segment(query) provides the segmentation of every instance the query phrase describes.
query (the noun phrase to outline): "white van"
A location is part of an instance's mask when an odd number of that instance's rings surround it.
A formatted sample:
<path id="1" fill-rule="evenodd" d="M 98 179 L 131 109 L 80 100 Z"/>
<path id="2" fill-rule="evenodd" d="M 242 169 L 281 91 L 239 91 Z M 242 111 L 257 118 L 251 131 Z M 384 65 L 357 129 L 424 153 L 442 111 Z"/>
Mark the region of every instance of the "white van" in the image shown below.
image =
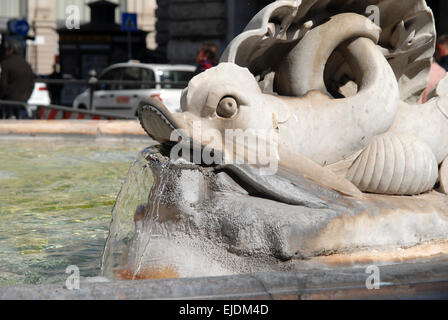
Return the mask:
<path id="1" fill-rule="evenodd" d="M 73 108 L 78 109 L 85 109 L 93 111 L 129 116 L 137 116 L 138 106 L 141 100 L 145 98 L 159 98 L 169 110 L 174 113 L 180 111 L 180 100 L 182 91 L 190 80 L 194 75 L 196 67 L 189 65 L 173 65 L 151 64 L 144 64 L 136 62 L 129 62 L 112 65 L 103 71 L 97 80 L 132 81 L 161 82 L 174 82 L 174 84 L 158 84 L 154 85 L 146 84 L 98 84 L 93 97 L 93 107 L 90 106 L 90 89 L 77 96 L 73 103 Z"/>

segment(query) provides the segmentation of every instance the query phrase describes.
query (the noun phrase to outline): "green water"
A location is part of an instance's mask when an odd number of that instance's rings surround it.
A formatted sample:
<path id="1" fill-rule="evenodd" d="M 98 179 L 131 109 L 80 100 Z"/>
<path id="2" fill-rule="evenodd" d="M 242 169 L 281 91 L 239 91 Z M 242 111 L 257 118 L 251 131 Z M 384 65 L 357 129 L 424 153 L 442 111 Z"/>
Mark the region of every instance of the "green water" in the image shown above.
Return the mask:
<path id="1" fill-rule="evenodd" d="M 12 139 L 0 138 L 0 285 L 9 285 L 55 283 L 63 281 L 69 276 L 65 272 L 67 265 L 78 265 L 82 277 L 99 276 L 101 255 L 108 232 L 113 205 L 131 164 L 136 158 L 139 152 L 150 144 L 147 140 L 73 139 L 49 139 L 40 138 Z"/>

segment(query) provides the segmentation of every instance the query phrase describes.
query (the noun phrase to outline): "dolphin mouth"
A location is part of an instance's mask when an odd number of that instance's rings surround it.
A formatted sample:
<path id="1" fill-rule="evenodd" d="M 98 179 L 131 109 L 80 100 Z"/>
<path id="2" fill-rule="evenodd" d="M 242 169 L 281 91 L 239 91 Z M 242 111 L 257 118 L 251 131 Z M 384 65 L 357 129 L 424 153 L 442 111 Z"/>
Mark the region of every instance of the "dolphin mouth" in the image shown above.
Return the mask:
<path id="1" fill-rule="evenodd" d="M 191 152 L 199 151 L 201 155 L 204 149 L 210 146 L 205 146 L 202 142 L 195 139 L 191 136 L 191 132 L 185 129 L 187 127 L 187 123 L 182 122 L 183 119 L 176 119 L 163 103 L 155 99 L 150 98 L 142 101 L 140 104 L 138 112 L 140 124 L 148 135 L 154 140 L 171 149 L 177 144 L 181 143 L 183 148 L 180 150 L 183 152 L 186 145 L 190 155 L 186 155 L 182 154 L 180 157 L 192 162 L 195 162 L 194 157 L 191 160 Z M 224 159 L 224 150 L 221 149 L 215 146 L 209 151 L 219 159 Z M 202 161 L 202 157 L 200 157 L 200 163 L 195 163 L 196 164 L 205 167 L 215 167 L 223 164 L 222 163 L 204 164 Z M 174 154 L 175 160 L 170 153 L 170 158 L 174 161 L 179 158 L 178 154 Z"/>
<path id="2" fill-rule="evenodd" d="M 172 133 L 176 131 L 180 134 L 182 134 L 181 125 L 174 118 L 171 113 L 161 101 L 151 98 L 142 101 L 139 106 L 138 111 L 139 120 L 142 127 L 151 138 L 163 144 L 172 143 L 171 139 Z"/>

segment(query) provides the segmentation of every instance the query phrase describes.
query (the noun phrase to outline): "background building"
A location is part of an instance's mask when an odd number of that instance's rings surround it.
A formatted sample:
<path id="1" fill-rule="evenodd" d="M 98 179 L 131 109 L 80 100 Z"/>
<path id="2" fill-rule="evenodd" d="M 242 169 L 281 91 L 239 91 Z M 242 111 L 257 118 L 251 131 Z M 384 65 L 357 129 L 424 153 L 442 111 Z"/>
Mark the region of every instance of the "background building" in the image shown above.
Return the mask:
<path id="1" fill-rule="evenodd" d="M 59 37 L 59 62 L 62 74 L 69 74 L 78 79 L 85 79 L 89 78 L 91 70 L 95 70 L 98 74 L 110 65 L 126 61 L 130 59 L 138 60 L 144 62 L 154 62 L 156 59 L 152 51 L 147 48 L 146 40 L 148 32 L 142 30 L 138 30 L 129 34 L 121 29 L 121 25 L 117 23 L 117 4 L 108 1 L 100 0 L 89 4 L 91 17 L 89 22 L 80 25 L 79 29 L 68 28 L 65 25 L 57 30 Z M 129 43 L 131 43 L 131 56 L 128 55 Z"/>
<path id="2" fill-rule="evenodd" d="M 231 40 L 244 29 L 247 24 L 254 15 L 273 0 L 253 0 L 249 1 L 233 0 L 210 0 L 206 1 L 196 0 L 187 1 L 181 0 L 157 0 L 158 7 L 156 11 L 157 25 L 156 23 L 158 50 L 165 55 L 168 61 L 172 63 L 195 63 L 197 51 L 203 43 L 215 43 L 222 51 Z"/>
<path id="3" fill-rule="evenodd" d="M 81 25 L 90 22 L 90 9 L 88 4 L 94 2 L 93 0 L 0 0 L 0 33 L 4 35 L 8 34 L 7 21 L 12 18 L 25 18 L 30 23 L 31 29 L 29 34 L 34 40 L 27 40 L 27 58 L 36 73 L 43 75 L 51 73 L 53 69 L 53 65 L 59 56 L 58 37 L 57 30 L 65 26 L 67 15 L 66 10 L 69 5 L 76 5 L 79 9 Z M 155 32 L 155 16 L 156 0 L 108 0 L 117 4 L 116 17 L 116 22 L 121 24 L 121 12 L 132 12 L 138 14 L 138 27 L 143 30 L 149 32 L 146 39 L 147 48 L 152 49 L 156 49 Z"/>
<path id="4" fill-rule="evenodd" d="M 444 0 L 427 0 L 428 5 L 432 8 L 435 17 L 437 30 L 439 35 L 442 34 L 448 34 L 448 1 Z"/>
<path id="5" fill-rule="evenodd" d="M 199 47 L 206 42 L 215 43 L 222 51 L 232 38 L 241 32 L 252 17 L 262 8 L 274 0 L 109 0 L 117 5 L 115 22 L 120 23 L 121 17 L 120 13 L 125 11 L 137 13 L 139 28 L 148 32 L 146 39 L 146 48 L 156 51 L 154 62 L 187 63 L 195 63 L 196 54 Z M 94 0 L 0 0 L 0 33 L 4 35 L 8 34 L 7 21 L 12 18 L 26 18 L 32 27 L 29 35 L 35 40 L 27 40 L 27 57 L 36 73 L 42 75 L 51 73 L 53 65 L 59 55 L 59 42 L 57 30 L 65 26 L 67 15 L 66 8 L 71 5 L 75 5 L 79 8 L 81 24 L 89 23 L 90 17 L 90 9 L 87 5 Z M 426 0 L 434 12 L 439 34 L 448 33 L 448 0 Z"/>
<path id="6" fill-rule="evenodd" d="M 158 7 L 156 11 L 157 22 L 156 26 L 158 50 L 164 54 L 169 62 L 176 63 L 194 63 L 198 48 L 205 42 L 212 42 L 219 46 L 222 51 L 233 37 L 240 33 L 256 13 L 274 0 L 252 0 L 248 1 L 234 0 L 157 0 Z M 448 0 L 427 0 L 434 12 L 439 34 L 448 33 Z"/>

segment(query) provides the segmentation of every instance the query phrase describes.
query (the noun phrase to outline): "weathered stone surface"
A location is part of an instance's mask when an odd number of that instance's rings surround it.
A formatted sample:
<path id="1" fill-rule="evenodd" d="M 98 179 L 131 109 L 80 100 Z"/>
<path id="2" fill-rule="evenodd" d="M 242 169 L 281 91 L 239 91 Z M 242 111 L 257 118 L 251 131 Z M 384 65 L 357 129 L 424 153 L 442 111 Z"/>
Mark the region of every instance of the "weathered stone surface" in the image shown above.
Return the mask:
<path id="1" fill-rule="evenodd" d="M 157 0 L 157 3 L 158 7 L 166 7 L 170 4 L 171 0 Z"/>
<path id="2" fill-rule="evenodd" d="M 43 300 L 47 299 L 80 300 L 124 300 L 149 300 L 153 299 L 200 300 L 216 300 L 220 299 L 231 300 L 237 299 L 254 300 L 272 299 L 276 300 L 285 299 L 292 300 L 331 299 L 339 300 L 350 299 L 448 299 L 448 262 L 446 258 L 422 262 L 379 267 L 381 278 L 380 290 L 367 290 L 366 285 L 366 269 L 361 267 L 305 270 L 293 273 L 262 273 L 211 278 L 179 279 L 140 281 L 116 281 L 112 282 L 94 281 L 81 281 L 80 290 L 68 290 L 62 285 L 56 285 L 8 287 L 0 289 L 0 300 Z M 176 318 L 179 310 L 165 310 L 165 316 Z"/>
<path id="3" fill-rule="evenodd" d="M 160 101 L 142 101 L 138 116 L 146 132 L 168 149 L 174 133 L 196 151 L 209 148 L 226 159 L 238 153 L 239 163 L 208 166 L 202 161 L 194 165 L 183 160 L 168 159 L 154 148 L 146 158 L 155 181 L 145 208 L 139 206 L 134 217 L 135 233 L 122 253 L 120 263 L 110 263 L 105 259 L 105 274 L 123 279 L 224 275 L 250 272 L 296 270 L 297 261 L 357 253 L 374 263 L 381 263 L 386 255 L 368 255 L 373 249 L 390 252 L 415 246 L 445 244 L 448 240 L 448 196 L 434 191 L 439 166 L 448 157 L 448 78 L 441 81 L 432 100 L 424 105 L 415 105 L 428 70 L 435 33 L 431 12 L 423 0 L 391 1 L 384 0 L 336 1 L 275 1 L 256 16 L 241 35 L 234 39 L 226 51 L 220 64 L 192 78 L 181 99 L 182 113 L 172 115 Z M 170 25 L 178 35 L 214 33 L 218 25 L 214 19 L 200 22 L 187 21 Z M 269 174 L 260 174 L 261 160 L 255 165 L 246 165 L 263 142 L 269 145 L 269 164 L 279 169 Z M 373 5 L 382 12 L 381 23 L 368 18 L 366 12 Z M 439 172 L 442 192 L 446 189 L 446 163 Z M 236 144 L 226 137 L 229 130 L 239 133 Z M 258 160 L 265 155 L 257 153 Z"/>
<path id="4" fill-rule="evenodd" d="M 331 0 L 325 1 L 303 0 L 299 2 L 293 1 L 276 1 L 256 15 L 248 25 L 246 30 L 234 39 L 222 56 L 222 61 L 233 62 L 241 66 L 247 67 L 256 75 L 260 74 L 268 67 L 275 69 L 278 63 L 285 60 L 285 56 L 288 52 L 282 44 L 295 42 L 301 39 L 307 34 L 303 31 L 316 28 L 336 15 L 349 12 L 369 17 L 382 28 L 381 35 L 378 45 L 396 73 L 400 89 L 400 99 L 408 103 L 416 103 L 421 93 L 426 87 L 428 79 L 430 65 L 432 60 L 436 35 L 433 15 L 424 0 L 403 0 L 399 1 L 379 0 Z M 341 34 L 350 30 L 355 31 L 350 27 L 340 27 Z M 271 19 L 272 14 L 276 16 L 278 23 Z M 330 69 L 334 72 L 329 74 L 335 75 L 337 70 Z M 327 10 L 332 7 L 336 10 Z"/>
<path id="5" fill-rule="evenodd" d="M 170 39 L 169 33 L 167 32 L 158 32 L 156 36 L 156 40 L 159 45 L 165 45 L 165 46 L 169 43 Z"/>
<path id="6" fill-rule="evenodd" d="M 195 61 L 197 57 L 197 54 L 204 42 L 203 41 L 181 40 L 171 40 L 168 44 L 168 59 L 174 63 L 187 62 L 191 61 Z M 209 39 L 206 43 L 215 43 L 218 47 L 220 43 L 220 39 Z"/>
<path id="7" fill-rule="evenodd" d="M 170 19 L 181 20 L 208 19 L 219 18 L 226 18 L 226 8 L 225 3 L 221 2 L 198 2 L 196 3 L 181 3 L 174 5 L 170 6 L 169 13 Z"/>
<path id="8" fill-rule="evenodd" d="M 125 251 L 112 253 L 117 248 L 109 245 L 106 257 L 121 254 L 121 264 L 117 265 L 105 258 L 104 265 L 105 275 L 109 277 L 128 278 L 134 276 L 138 278 L 215 276 L 253 272 L 263 272 L 293 270 L 297 267 L 293 262 L 329 254 L 353 252 L 362 249 L 387 250 L 393 248 L 405 248 L 421 244 L 448 240 L 448 197 L 435 192 L 415 197 L 392 197 L 367 194 L 363 200 L 347 197 L 309 182 L 297 187 L 298 195 L 302 187 L 322 201 L 325 205 L 313 204 L 314 199 L 301 206 L 289 205 L 276 201 L 254 196 L 251 190 L 244 189 L 231 177 L 232 173 L 224 171 L 218 172 L 186 163 L 172 164 L 154 149 L 147 155 L 148 167 L 157 178 L 145 210 L 139 211 L 135 218 L 135 232 Z M 128 219 L 132 219 L 130 211 Z"/>
<path id="9" fill-rule="evenodd" d="M 158 7 L 155 12 L 156 17 L 160 20 L 161 19 L 168 20 L 169 18 L 169 12 L 168 7 Z"/>
<path id="10" fill-rule="evenodd" d="M 228 10 L 226 1 L 222 0 L 212 0 L 208 1 L 200 0 L 188 0 L 184 1 L 166 0 L 161 2 L 156 14 L 160 22 L 156 27 L 158 33 L 163 32 L 164 36 L 157 39 L 160 48 L 164 47 L 167 59 L 172 63 L 180 63 L 195 64 L 197 57 L 197 50 L 193 53 L 189 50 L 173 51 L 173 47 L 178 49 L 178 44 L 173 44 L 171 42 L 183 41 L 189 39 L 194 42 L 207 43 L 213 42 L 219 46 L 226 40 L 227 28 L 227 21 L 232 21 L 232 17 L 228 17 Z M 171 50 L 166 49 L 167 44 L 171 44 Z"/>
<path id="11" fill-rule="evenodd" d="M 226 21 L 223 19 L 205 19 L 201 20 L 177 21 L 174 23 L 170 23 L 169 30 L 171 37 L 188 37 L 205 36 L 210 37 L 223 36 L 226 31 Z"/>
<path id="12" fill-rule="evenodd" d="M 170 27 L 170 24 L 169 20 L 158 20 L 156 23 L 156 28 L 158 31 L 159 32 L 168 32 Z"/>
<path id="13" fill-rule="evenodd" d="M 427 51 L 434 43 L 434 26 L 430 10 L 422 0 L 411 0 L 412 6 L 397 7 L 386 1 L 379 1 L 377 9 L 387 9 L 380 27 L 359 10 L 371 7 L 372 1 L 360 1 L 359 6 L 342 0 L 340 12 L 336 13 L 326 10 L 327 2 L 305 2 L 279 1 L 268 6 L 254 18 L 243 33 L 234 39 L 223 55 L 221 64 L 193 78 L 184 92 L 181 101 L 182 114 L 168 116 L 158 107 L 142 109 L 142 124 L 150 135 L 158 137 L 157 128 L 164 128 L 168 122 L 172 129 L 179 128 L 192 138 L 194 122 L 200 122 L 203 128 L 198 143 L 207 145 L 209 131 L 216 130 L 223 136 L 228 128 L 248 131 L 253 139 L 266 139 L 264 132 L 272 132 L 277 135 L 278 145 L 276 150 L 281 166 L 307 174 L 320 181 L 325 169 L 307 170 L 297 160 L 301 155 L 323 167 L 346 164 L 345 172 L 341 171 L 339 187 L 345 184 L 348 190 L 351 184 L 364 192 L 395 195 L 416 195 L 433 190 L 436 184 L 438 167 L 448 156 L 448 117 L 448 78 L 441 81 L 436 91 L 436 98 L 423 105 L 414 104 L 423 75 L 427 73 L 430 62 Z M 354 82 L 357 88 L 351 95 L 345 97 L 331 89 L 330 83 L 342 85 L 348 81 Z M 275 87 L 273 93 L 263 92 L 259 83 L 268 74 L 273 74 Z M 406 15 L 417 14 L 421 28 L 418 33 L 407 30 L 417 23 Z M 412 90 L 408 85 L 408 64 L 412 65 L 417 76 L 413 80 Z M 325 19 L 308 20 L 306 14 L 312 6 L 314 16 L 325 15 Z M 228 154 L 233 151 L 225 150 L 226 146 L 218 143 L 213 147 Z M 182 50 L 170 49 L 171 57 Z M 338 181 L 335 176 L 326 180 Z"/>

